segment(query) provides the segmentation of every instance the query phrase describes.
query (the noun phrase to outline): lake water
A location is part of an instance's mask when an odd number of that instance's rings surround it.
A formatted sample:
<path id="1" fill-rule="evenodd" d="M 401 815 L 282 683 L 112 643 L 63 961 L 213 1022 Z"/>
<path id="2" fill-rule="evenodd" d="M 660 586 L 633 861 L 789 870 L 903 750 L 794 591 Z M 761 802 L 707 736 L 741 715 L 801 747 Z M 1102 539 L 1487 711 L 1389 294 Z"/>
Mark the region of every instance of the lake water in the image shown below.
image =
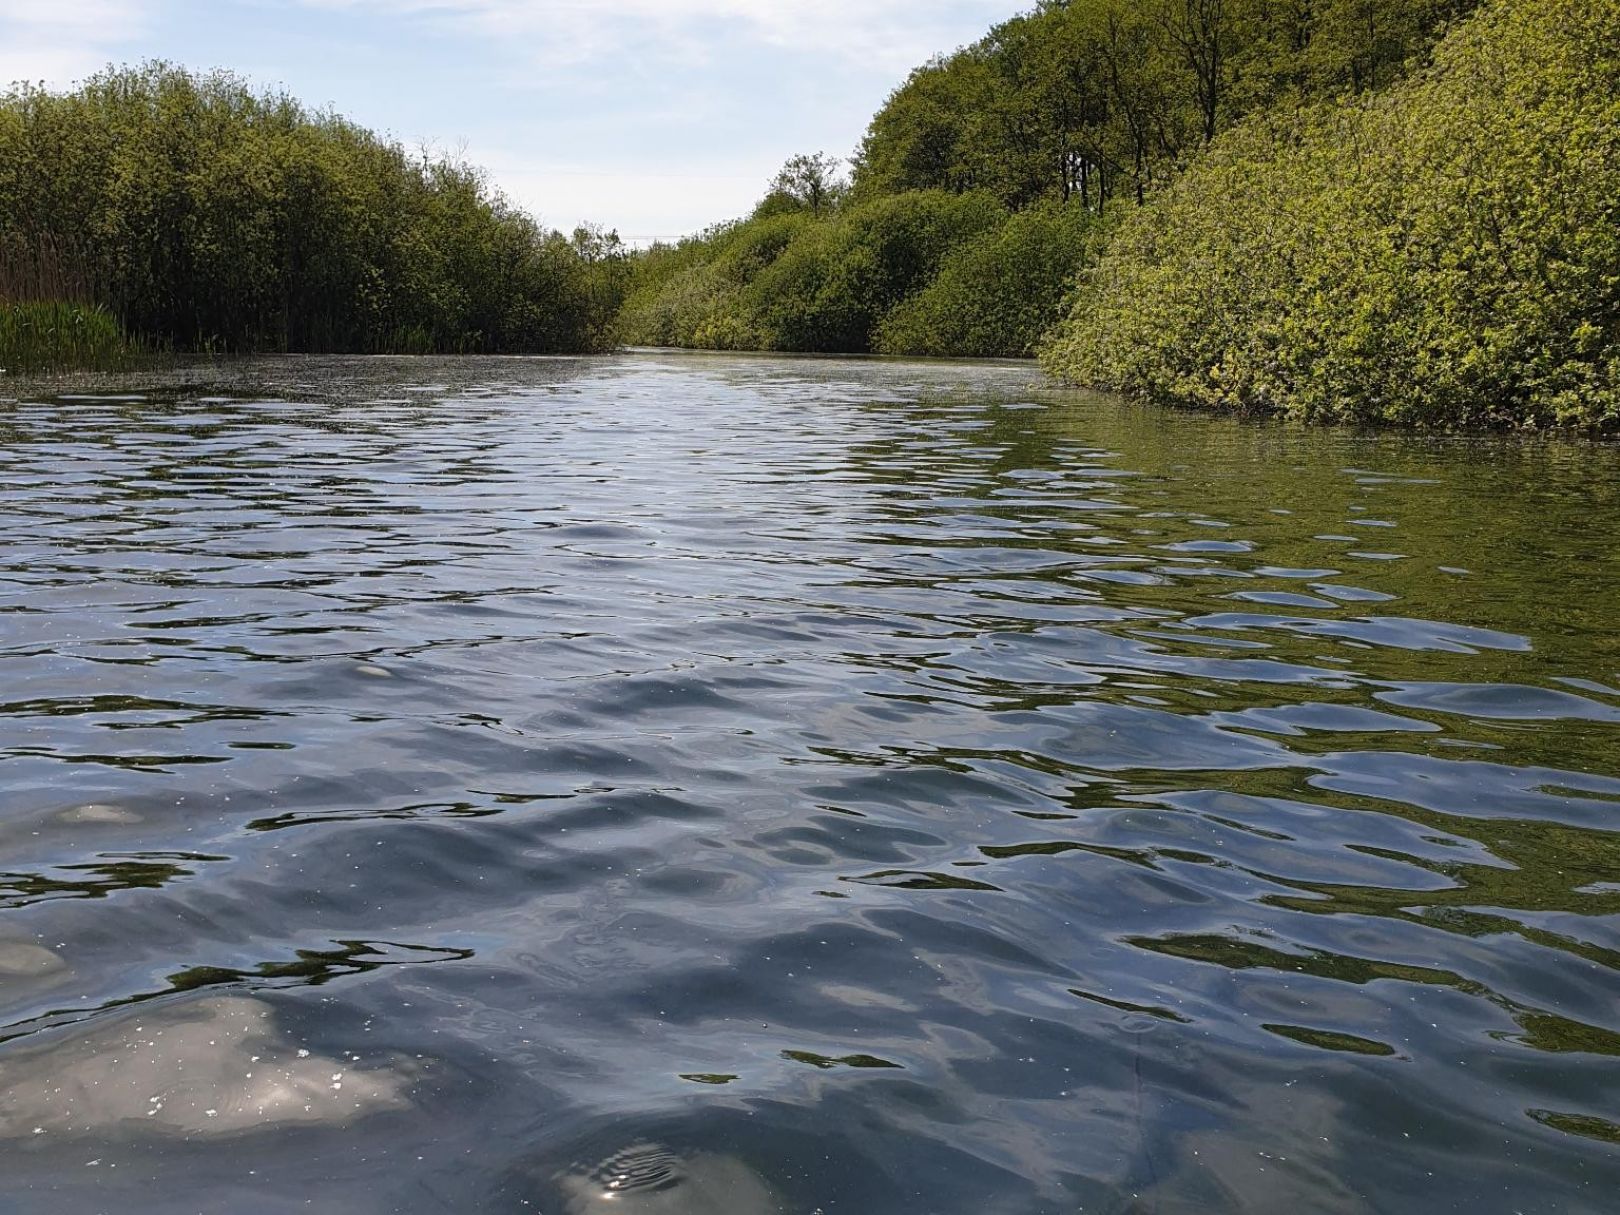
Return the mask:
<path id="1" fill-rule="evenodd" d="M 597 360 L 272 360 L 47 386 L 0 385 L 0 1212 L 482 1212 L 852 1215 L 1613 1213 L 1620 1196 L 1620 449 L 1575 444 L 1356 435 L 1157 411 L 1050 389 L 1027 367 L 634 354 Z"/>

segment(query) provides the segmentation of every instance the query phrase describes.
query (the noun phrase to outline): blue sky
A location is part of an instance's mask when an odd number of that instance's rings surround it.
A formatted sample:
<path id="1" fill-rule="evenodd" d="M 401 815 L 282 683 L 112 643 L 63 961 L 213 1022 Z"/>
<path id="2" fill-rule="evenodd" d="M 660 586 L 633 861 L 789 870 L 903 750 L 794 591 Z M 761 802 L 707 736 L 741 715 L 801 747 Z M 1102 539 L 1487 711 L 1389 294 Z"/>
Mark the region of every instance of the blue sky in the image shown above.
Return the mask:
<path id="1" fill-rule="evenodd" d="M 776 168 L 794 152 L 823 150 L 845 157 L 853 151 L 873 110 L 910 69 L 936 51 L 954 49 L 1025 5 L 1022 0 L 0 0 L 0 81 L 27 79 L 62 87 L 110 63 L 160 57 L 195 68 L 228 67 L 261 84 L 278 85 L 414 146 L 424 144 L 482 163 L 507 194 L 555 227 L 590 219 L 614 227 L 636 243 L 676 236 L 748 210 Z"/>

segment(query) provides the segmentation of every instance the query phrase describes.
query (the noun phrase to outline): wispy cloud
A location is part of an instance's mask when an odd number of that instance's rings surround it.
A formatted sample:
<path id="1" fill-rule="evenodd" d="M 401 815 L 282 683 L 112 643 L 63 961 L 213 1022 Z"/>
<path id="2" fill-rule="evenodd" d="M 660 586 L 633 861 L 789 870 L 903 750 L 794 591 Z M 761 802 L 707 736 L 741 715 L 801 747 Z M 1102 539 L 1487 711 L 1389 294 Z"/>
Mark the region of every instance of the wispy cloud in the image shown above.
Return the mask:
<path id="1" fill-rule="evenodd" d="M 140 0 L 0 0 L 0 85 L 23 81 L 60 84 L 91 74 L 116 57 L 119 47 L 141 34 L 148 23 Z"/>
<path id="2" fill-rule="evenodd" d="M 312 7 L 353 10 L 374 9 L 397 20 L 402 16 L 431 20 L 448 29 L 487 36 L 542 63 L 572 63 L 619 58 L 695 61 L 748 42 L 824 57 L 839 64 L 902 72 L 939 49 L 950 49 L 966 25 L 981 27 L 991 16 L 1008 14 L 1005 0 L 577 0 L 301 0 Z"/>

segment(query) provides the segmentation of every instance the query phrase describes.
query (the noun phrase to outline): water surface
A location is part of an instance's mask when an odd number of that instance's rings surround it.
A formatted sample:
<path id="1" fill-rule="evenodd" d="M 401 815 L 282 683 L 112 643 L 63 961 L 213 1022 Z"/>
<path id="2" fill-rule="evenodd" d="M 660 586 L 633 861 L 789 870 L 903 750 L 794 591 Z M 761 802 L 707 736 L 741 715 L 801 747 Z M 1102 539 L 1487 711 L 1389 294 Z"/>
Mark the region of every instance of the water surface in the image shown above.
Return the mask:
<path id="1" fill-rule="evenodd" d="M 1620 1176 L 1620 451 L 1588 445 L 1377 436 L 1229 422 L 1050 390 L 1025 367 L 626 354 L 605 360 L 270 360 L 79 384 L 0 386 L 0 1212 L 653 1212 L 677 1215 L 1071 1215 L 1076 1212 L 1612 1212 Z"/>

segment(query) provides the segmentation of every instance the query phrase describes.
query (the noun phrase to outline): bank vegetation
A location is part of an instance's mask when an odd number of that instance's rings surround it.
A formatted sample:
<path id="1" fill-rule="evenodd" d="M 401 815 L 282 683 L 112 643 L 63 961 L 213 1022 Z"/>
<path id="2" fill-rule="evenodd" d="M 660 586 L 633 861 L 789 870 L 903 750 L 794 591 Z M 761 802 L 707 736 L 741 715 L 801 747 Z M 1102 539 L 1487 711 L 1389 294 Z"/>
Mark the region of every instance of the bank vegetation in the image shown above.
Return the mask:
<path id="1" fill-rule="evenodd" d="M 341 118 L 222 74 L 198 75 L 160 64 L 106 72 L 67 94 L 22 87 L 0 98 L 0 363 L 114 357 L 132 348 L 186 351 L 537 352 L 602 350 L 619 343 L 718 349 L 1039 358 L 1060 379 L 1162 402 L 1303 419 L 1432 426 L 1620 428 L 1620 6 L 1612 0 L 1045 0 L 970 45 L 922 64 L 886 99 L 849 163 L 820 153 L 790 159 L 751 213 L 680 241 L 628 252 L 610 232 L 549 230 L 504 199 L 473 166 L 403 148 Z"/>
<path id="2" fill-rule="evenodd" d="M 411 152 L 332 113 L 310 110 L 285 94 L 256 90 L 229 73 L 196 74 L 161 63 L 103 73 L 68 94 L 23 85 L 0 97 L 0 365 L 39 353 L 33 322 L 45 305 L 75 307 L 87 318 L 104 317 L 150 346 L 180 351 L 541 352 L 601 349 L 611 345 L 628 266 L 616 238 L 588 228 L 568 235 L 545 229 L 491 188 L 479 170 L 451 158 Z"/>

